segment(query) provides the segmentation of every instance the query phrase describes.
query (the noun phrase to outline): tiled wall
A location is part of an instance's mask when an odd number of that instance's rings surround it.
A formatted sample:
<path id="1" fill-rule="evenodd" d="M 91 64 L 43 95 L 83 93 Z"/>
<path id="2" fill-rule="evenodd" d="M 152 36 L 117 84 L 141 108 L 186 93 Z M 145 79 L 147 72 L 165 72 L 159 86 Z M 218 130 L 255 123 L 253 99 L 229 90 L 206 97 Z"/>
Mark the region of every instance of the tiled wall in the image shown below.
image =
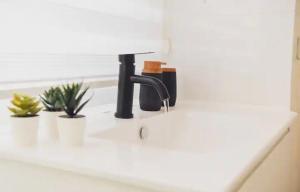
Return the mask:
<path id="1" fill-rule="evenodd" d="M 295 0 L 255 0 L 249 1 L 225 0 L 191 0 L 187 1 L 177 0 L 167 0 L 166 10 L 167 10 L 166 27 L 166 31 L 171 41 L 171 53 L 169 57 L 169 62 L 174 64 L 179 68 L 180 90 L 180 96 L 189 99 L 198 99 L 216 102 L 230 102 L 263 105 L 277 105 L 289 107 L 290 103 L 290 90 L 292 59 L 292 50 L 294 19 Z"/>

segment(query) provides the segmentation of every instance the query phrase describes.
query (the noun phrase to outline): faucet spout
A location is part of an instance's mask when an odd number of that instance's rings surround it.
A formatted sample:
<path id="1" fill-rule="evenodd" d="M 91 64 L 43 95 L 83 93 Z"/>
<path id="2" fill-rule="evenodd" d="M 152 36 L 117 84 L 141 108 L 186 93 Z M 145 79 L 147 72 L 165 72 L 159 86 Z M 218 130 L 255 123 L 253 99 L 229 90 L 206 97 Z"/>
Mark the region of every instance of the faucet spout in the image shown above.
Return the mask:
<path id="1" fill-rule="evenodd" d="M 133 83 L 137 83 L 149 86 L 151 86 L 156 90 L 158 94 L 161 99 L 161 101 L 164 101 L 170 98 L 168 90 L 164 83 L 160 80 L 156 78 L 148 76 L 145 76 L 135 75 L 130 78 Z"/>
<path id="2" fill-rule="evenodd" d="M 135 54 L 125 54 L 123 55 L 119 55 L 119 60 L 120 64 L 119 69 L 118 95 L 117 100 L 117 109 L 115 115 L 116 118 L 125 119 L 129 119 L 133 118 L 132 109 L 133 107 L 134 83 L 139 83 L 145 85 L 152 86 L 156 90 L 160 97 L 162 101 L 167 101 L 170 97 L 167 89 L 163 82 L 153 77 L 135 75 Z"/>

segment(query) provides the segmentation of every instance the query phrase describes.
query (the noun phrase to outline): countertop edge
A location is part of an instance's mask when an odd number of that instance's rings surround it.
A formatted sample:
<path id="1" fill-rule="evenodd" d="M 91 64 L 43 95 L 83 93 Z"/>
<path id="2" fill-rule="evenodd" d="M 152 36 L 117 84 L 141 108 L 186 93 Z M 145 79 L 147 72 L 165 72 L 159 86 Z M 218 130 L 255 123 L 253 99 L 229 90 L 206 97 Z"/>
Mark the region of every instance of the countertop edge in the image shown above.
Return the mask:
<path id="1" fill-rule="evenodd" d="M 295 122 L 299 115 L 298 113 L 294 112 L 290 112 L 290 118 L 285 125 L 283 125 L 281 130 L 269 143 L 269 145 L 265 146 L 262 150 L 257 153 L 256 157 L 253 158 L 250 162 L 251 162 L 244 170 L 231 184 L 227 186 L 225 192 L 235 192 L 239 190 L 251 176 L 260 166 L 269 156 L 289 133 L 291 128 L 289 127 Z"/>

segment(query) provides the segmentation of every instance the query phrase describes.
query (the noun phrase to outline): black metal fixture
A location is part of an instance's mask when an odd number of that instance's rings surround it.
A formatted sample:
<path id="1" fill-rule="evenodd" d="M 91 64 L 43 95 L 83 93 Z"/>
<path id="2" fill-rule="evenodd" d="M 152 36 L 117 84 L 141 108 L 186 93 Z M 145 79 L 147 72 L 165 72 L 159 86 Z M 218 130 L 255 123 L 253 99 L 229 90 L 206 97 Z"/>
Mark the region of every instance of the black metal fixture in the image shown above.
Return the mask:
<path id="1" fill-rule="evenodd" d="M 120 63 L 119 72 L 118 94 L 117 105 L 117 111 L 115 114 L 115 118 L 128 119 L 133 118 L 132 110 L 133 104 L 134 87 L 134 83 L 144 84 L 145 85 L 152 86 L 158 93 L 162 101 L 165 101 L 169 99 L 169 94 L 167 89 L 163 82 L 156 78 L 152 77 L 145 76 L 135 75 L 135 54 L 125 54 L 123 55 L 119 55 L 119 59 Z"/>

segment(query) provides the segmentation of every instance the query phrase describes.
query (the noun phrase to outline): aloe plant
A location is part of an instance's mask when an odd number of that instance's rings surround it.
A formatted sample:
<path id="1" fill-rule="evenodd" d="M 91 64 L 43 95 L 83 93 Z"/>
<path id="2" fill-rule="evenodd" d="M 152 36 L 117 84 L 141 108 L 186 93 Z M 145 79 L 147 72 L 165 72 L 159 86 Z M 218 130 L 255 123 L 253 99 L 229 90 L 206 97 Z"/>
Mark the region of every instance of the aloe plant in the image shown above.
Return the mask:
<path id="1" fill-rule="evenodd" d="M 83 83 L 71 83 L 73 84 L 68 84 L 63 86 L 62 88 L 62 92 L 60 94 L 60 99 L 62 103 L 63 107 L 64 112 L 65 111 L 69 118 L 75 118 L 79 117 L 78 114 L 91 99 L 91 97 L 88 99 L 82 102 L 82 99 L 89 89 L 89 87 L 83 88 Z"/>
<path id="2" fill-rule="evenodd" d="M 22 94 L 14 94 L 13 98 L 11 101 L 12 107 L 8 107 L 8 108 L 14 115 L 12 116 L 17 117 L 32 117 L 37 116 L 38 112 L 40 112 L 42 108 L 42 107 L 38 106 L 40 105 L 40 101 L 34 97 Z"/>
<path id="3" fill-rule="evenodd" d="M 63 111 L 63 106 L 60 97 L 60 95 L 62 91 L 60 87 L 52 87 L 48 90 L 44 91 L 44 92 L 41 96 L 40 94 L 41 102 L 42 102 L 44 106 L 46 111 L 52 112 L 56 112 Z"/>

